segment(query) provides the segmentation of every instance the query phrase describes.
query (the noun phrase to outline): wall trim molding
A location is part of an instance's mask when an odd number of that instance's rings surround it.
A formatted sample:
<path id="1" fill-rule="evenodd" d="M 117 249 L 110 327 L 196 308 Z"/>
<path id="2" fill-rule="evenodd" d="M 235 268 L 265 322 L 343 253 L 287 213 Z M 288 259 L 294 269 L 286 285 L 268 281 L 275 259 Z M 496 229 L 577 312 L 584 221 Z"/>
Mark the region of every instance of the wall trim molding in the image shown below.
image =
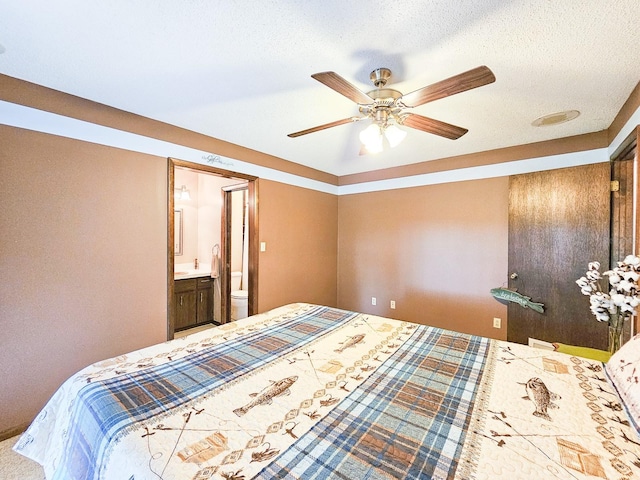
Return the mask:
<path id="1" fill-rule="evenodd" d="M 37 109 L 0 100 L 0 124 L 69 138 L 166 158 L 173 158 L 275 181 L 329 193 L 337 194 L 337 186 L 305 177 L 209 152 L 101 125 Z"/>
<path id="2" fill-rule="evenodd" d="M 590 150 L 515 161 L 496 164 L 478 166 L 459 169 L 370 182 L 364 183 L 339 186 L 339 195 L 344 195 L 415 187 L 438 184 L 492 178 L 583 165 L 610 161 L 607 147 L 599 149 Z"/>
<path id="3" fill-rule="evenodd" d="M 608 146 L 594 149 L 594 145 L 603 145 L 602 138 L 606 138 L 606 131 L 584 135 L 586 150 L 576 151 L 523 159 L 516 157 L 511 161 L 502 159 L 497 163 L 469 166 L 426 173 L 420 173 L 399 177 L 379 179 L 357 183 L 335 185 L 272 168 L 161 140 L 22 105 L 0 100 L 0 124 L 74 139 L 166 158 L 170 157 L 234 172 L 250 175 L 273 181 L 336 195 L 344 195 L 489 178 L 609 161 L 611 155 L 628 134 L 640 123 L 640 107 L 631 115 L 616 137 Z M 504 156 L 503 149 L 494 151 L 496 156 Z M 485 157 L 492 155 L 490 151 L 477 154 Z M 566 139 L 558 139 L 547 143 L 566 141 Z"/>

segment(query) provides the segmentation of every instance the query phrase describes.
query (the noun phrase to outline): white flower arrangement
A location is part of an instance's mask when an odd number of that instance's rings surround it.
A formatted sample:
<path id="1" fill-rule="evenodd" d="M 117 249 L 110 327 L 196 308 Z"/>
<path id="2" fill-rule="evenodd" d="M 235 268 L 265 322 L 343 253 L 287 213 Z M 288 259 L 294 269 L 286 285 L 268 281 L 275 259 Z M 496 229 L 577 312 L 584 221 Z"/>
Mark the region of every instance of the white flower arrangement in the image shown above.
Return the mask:
<path id="1" fill-rule="evenodd" d="M 636 309 L 640 303 L 640 288 L 638 284 L 640 277 L 640 257 L 633 255 L 629 255 L 621 262 L 617 262 L 617 266 L 610 270 L 600 274 L 600 263 L 596 261 L 590 262 L 585 276 L 575 281 L 581 289 L 582 294 L 590 296 L 590 310 L 599 322 L 609 322 L 611 326 L 620 327 L 626 319 L 636 314 Z M 604 276 L 608 276 L 610 287 L 609 293 L 604 293 L 599 282 Z"/>

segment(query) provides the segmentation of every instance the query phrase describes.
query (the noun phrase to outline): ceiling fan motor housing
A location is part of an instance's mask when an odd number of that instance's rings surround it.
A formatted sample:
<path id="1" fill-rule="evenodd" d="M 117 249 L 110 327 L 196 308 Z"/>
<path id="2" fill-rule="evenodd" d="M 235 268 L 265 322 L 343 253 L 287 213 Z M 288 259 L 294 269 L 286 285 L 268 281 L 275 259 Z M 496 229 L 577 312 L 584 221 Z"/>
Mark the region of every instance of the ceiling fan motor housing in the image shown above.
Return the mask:
<path id="1" fill-rule="evenodd" d="M 370 73 L 370 78 L 373 83 L 377 88 L 384 87 L 391 76 L 391 70 L 383 67 L 384 68 L 378 68 Z"/>
<path id="2" fill-rule="evenodd" d="M 360 105 L 360 112 L 372 118 L 378 124 L 385 124 L 390 116 L 399 113 L 400 108 L 396 104 L 396 100 L 402 97 L 402 93 L 396 90 L 389 88 L 378 88 L 367 93 L 374 101 L 371 105 Z"/>

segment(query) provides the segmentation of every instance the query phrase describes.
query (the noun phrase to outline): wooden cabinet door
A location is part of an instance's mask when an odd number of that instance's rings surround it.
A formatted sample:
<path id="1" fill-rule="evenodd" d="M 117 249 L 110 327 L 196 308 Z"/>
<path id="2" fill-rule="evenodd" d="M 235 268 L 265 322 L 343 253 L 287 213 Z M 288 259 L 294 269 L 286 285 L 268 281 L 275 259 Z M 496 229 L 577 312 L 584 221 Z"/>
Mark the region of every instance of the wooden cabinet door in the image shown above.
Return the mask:
<path id="1" fill-rule="evenodd" d="M 213 282 L 211 278 L 198 278 L 197 303 L 197 324 L 211 323 L 213 320 L 213 291 L 212 286 Z"/>
<path id="2" fill-rule="evenodd" d="M 174 303 L 175 313 L 174 311 L 175 323 L 175 330 L 195 325 L 196 316 L 196 291 L 179 292 L 175 294 Z"/>
<path id="3" fill-rule="evenodd" d="M 545 312 L 541 314 L 515 303 L 508 303 L 507 340 L 526 344 L 529 337 L 551 342 L 607 349 L 607 324 L 597 321 L 590 311 L 589 297 L 582 295 L 575 281 L 585 274 L 589 261 L 599 261 L 605 271 L 609 260 L 610 204 L 610 164 L 605 162 L 596 164 L 510 176 L 509 199 L 509 287 L 545 306 Z"/>

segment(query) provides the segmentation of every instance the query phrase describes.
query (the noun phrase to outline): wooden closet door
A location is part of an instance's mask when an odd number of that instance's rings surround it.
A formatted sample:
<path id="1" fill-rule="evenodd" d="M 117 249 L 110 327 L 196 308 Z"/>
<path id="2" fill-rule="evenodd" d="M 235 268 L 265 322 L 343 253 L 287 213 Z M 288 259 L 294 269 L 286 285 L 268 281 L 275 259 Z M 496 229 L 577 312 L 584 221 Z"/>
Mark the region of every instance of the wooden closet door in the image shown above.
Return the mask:
<path id="1" fill-rule="evenodd" d="M 511 176 L 509 192 L 509 287 L 545 305 L 545 312 L 541 314 L 514 303 L 508 305 L 507 340 L 526 344 L 529 337 L 553 342 L 607 349 L 607 324 L 596 321 L 589 309 L 589 298 L 581 294 L 575 280 L 584 275 L 590 261 L 600 261 L 603 271 L 608 268 L 610 247 L 610 163 L 603 163 Z"/>

